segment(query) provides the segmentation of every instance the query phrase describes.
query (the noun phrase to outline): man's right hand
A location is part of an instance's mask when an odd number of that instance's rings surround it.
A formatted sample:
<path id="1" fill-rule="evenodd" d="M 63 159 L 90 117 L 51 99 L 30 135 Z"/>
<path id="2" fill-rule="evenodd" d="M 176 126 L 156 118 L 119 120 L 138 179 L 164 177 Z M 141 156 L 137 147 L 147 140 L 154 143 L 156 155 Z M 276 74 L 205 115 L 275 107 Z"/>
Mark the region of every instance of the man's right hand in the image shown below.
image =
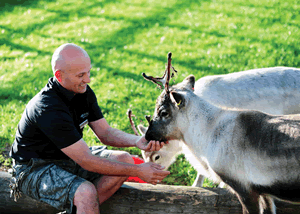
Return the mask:
<path id="1" fill-rule="evenodd" d="M 164 167 L 158 164 L 148 162 L 138 165 L 141 167 L 139 173 L 138 177 L 148 183 L 150 183 L 154 185 L 161 182 L 166 176 L 170 174 L 170 172 L 168 171 L 163 171 Z"/>

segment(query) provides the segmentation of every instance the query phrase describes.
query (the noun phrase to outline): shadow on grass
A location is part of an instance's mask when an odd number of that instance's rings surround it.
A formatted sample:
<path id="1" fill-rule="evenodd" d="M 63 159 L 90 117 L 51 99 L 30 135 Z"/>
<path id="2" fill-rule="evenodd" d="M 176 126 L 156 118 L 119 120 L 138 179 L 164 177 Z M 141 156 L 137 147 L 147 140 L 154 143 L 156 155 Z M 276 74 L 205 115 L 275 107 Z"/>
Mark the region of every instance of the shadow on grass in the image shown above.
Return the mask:
<path id="1" fill-rule="evenodd" d="M 97 59 L 99 55 L 103 53 L 107 54 L 111 48 L 121 49 L 131 55 L 137 55 L 137 58 L 146 58 L 153 59 L 159 62 L 163 65 L 166 63 L 166 57 L 159 57 L 142 52 L 136 51 L 124 50 L 123 47 L 132 43 L 137 35 L 154 27 L 157 23 L 161 26 L 177 27 L 181 29 L 189 29 L 183 25 L 169 25 L 169 15 L 179 10 L 185 11 L 185 9 L 190 7 L 189 1 L 179 1 L 171 7 L 162 8 L 156 13 L 154 13 L 144 18 L 139 19 L 129 18 L 125 19 L 128 23 L 131 23 L 129 27 L 125 27 L 116 32 L 105 41 L 96 44 L 83 42 L 71 41 L 84 46 L 88 53 L 95 53 L 90 55 L 93 62 L 94 60 L 94 66 L 104 68 L 108 70 L 109 78 L 114 78 L 115 76 L 119 76 L 139 81 L 143 81 L 141 74 L 136 74 L 112 68 L 102 62 L 97 62 L 93 58 Z M 36 34 L 38 33 L 36 29 L 40 29 L 55 22 L 67 23 L 69 21 L 68 17 L 75 13 L 81 18 L 90 16 L 99 18 L 100 17 L 89 13 L 89 10 L 94 7 L 103 7 L 107 4 L 114 1 L 109 0 L 105 1 L 97 2 L 87 7 L 83 8 L 82 7 L 74 9 L 68 11 L 63 8 L 59 8 L 54 10 L 47 10 L 56 14 L 38 23 L 33 23 L 21 29 L 11 29 L 5 26 L 0 26 L 9 32 L 10 34 L 15 33 L 20 37 L 34 32 Z M 198 66 L 196 59 L 184 58 L 182 59 L 176 58 L 176 64 L 186 67 L 189 73 L 203 72 L 204 74 L 213 73 L 219 74 L 224 73 L 223 68 L 214 68 L 206 66 Z M 16 87 L 13 83 L 0 90 L 0 98 L 5 100 L 7 102 L 13 99 L 27 101 L 32 96 L 24 95 L 20 98 L 20 94 L 22 87 Z M 52 55 L 52 51 L 48 50 L 42 50 L 13 42 L 8 37 L 0 39 L 0 43 L 5 44 L 13 49 L 22 50 L 25 52 L 36 52 L 40 55 Z M 12 0 L 8 1 L 0 1 L 0 11 L 12 11 L 15 6 L 30 7 L 35 7 L 39 1 Z M 20 77 L 16 77 L 15 81 L 20 85 L 24 84 L 28 84 L 28 79 Z M 124 20 L 123 18 L 108 16 L 102 16 L 108 20 Z M 46 85 L 48 77 L 46 74 L 42 76 L 36 76 L 36 78 L 43 78 Z M 291 47 L 296 55 L 300 54 L 296 47 Z M 213 32 L 214 36 L 222 37 L 225 36 L 217 32 Z M 55 35 L 48 35 L 38 34 L 42 37 L 55 37 Z M 60 40 L 71 40 L 67 37 L 61 37 Z M 16 91 L 12 95 L 7 92 L 12 90 Z M 203 1 L 198 0 L 198 4 L 201 5 Z M 194 29 L 197 30 L 201 33 L 201 29 Z M 145 82 L 145 84 L 150 84 L 152 83 Z M 49 75 L 51 75 L 51 71 L 49 71 Z M 52 0 L 47 1 L 52 2 Z"/>
<path id="2" fill-rule="evenodd" d="M 30 7 L 32 7 L 38 4 L 39 0 L 1 0 L 0 3 L 0 12 L 9 12 L 13 10 L 15 6 Z M 47 0 L 47 2 L 56 1 L 54 0 Z"/>
<path id="3" fill-rule="evenodd" d="M 0 95 L 1 105 L 5 106 L 12 102 L 16 104 L 22 103 L 25 104 L 37 93 L 47 84 L 49 78 L 51 77 L 52 73 L 51 71 L 47 72 L 43 71 L 38 71 L 36 72 L 31 72 L 30 75 L 23 73 L 18 74 L 17 76 L 10 81 L 5 83 L 5 85 L 0 86 Z M 38 82 L 34 82 L 37 80 L 41 80 L 42 79 L 42 83 Z"/>
<path id="4" fill-rule="evenodd" d="M 121 49 L 131 55 L 137 55 L 137 58 L 144 58 L 153 59 L 161 62 L 163 66 L 166 62 L 167 57 L 159 57 L 142 52 L 126 50 L 122 48 L 127 45 L 132 43 L 137 35 L 154 27 L 158 24 L 161 26 L 178 27 L 184 29 L 188 29 L 187 27 L 182 25 L 180 26 L 170 25 L 168 16 L 178 9 L 184 11 L 185 8 L 189 8 L 190 6 L 189 2 L 196 2 L 194 1 L 179 1 L 171 7 L 164 8 L 158 12 L 144 18 L 139 19 L 123 18 L 107 16 L 104 16 L 105 19 L 114 21 L 117 20 L 124 20 L 129 23 L 131 23 L 129 27 L 120 29 L 110 36 L 108 40 L 96 45 L 84 42 L 77 42 L 85 46 L 87 50 L 92 50 L 92 52 L 97 52 L 93 50 L 99 49 L 99 45 L 103 50 L 105 52 L 99 52 L 99 55 L 103 53 L 107 53 L 111 49 L 115 48 L 117 49 Z M 196 65 L 196 60 L 186 59 L 180 59 L 176 58 L 176 63 L 186 67 L 192 72 L 201 71 L 205 73 L 209 73 L 212 69 L 206 66 L 200 67 Z M 119 71 L 120 70 L 113 70 L 112 73 L 114 75 L 123 75 L 130 78 L 135 80 L 139 80 L 143 79 L 141 75 L 137 75 L 132 73 Z M 77 15 L 82 16 L 92 16 L 94 15 L 88 14 L 87 10 L 83 10 Z M 101 62 L 95 63 L 95 67 L 103 67 Z M 199 5 L 210 0 L 202 1 L 198 0 Z M 221 37 L 225 36 L 220 34 L 219 36 Z M 108 70 L 110 69 L 106 67 Z M 162 71 L 164 70 L 162 67 Z"/>
<path id="5" fill-rule="evenodd" d="M 184 8 L 189 8 L 189 1 L 181 1 L 171 7 L 167 7 L 143 19 L 127 19 L 131 24 L 129 27 L 125 27 L 113 34 L 108 41 L 96 45 L 82 42 L 76 42 L 84 46 L 87 52 L 98 53 L 99 46 L 103 49 L 103 53 L 107 54 L 112 47 L 121 48 L 133 42 L 136 35 L 144 31 L 146 31 L 154 27 L 157 22 L 162 26 L 168 25 L 168 15 L 179 9 L 184 11 Z M 36 35 L 36 29 L 40 29 L 49 24 L 55 22 L 68 22 L 70 14 L 78 13 L 78 17 L 94 16 L 88 13 L 89 9 L 93 7 L 103 7 L 105 4 L 113 2 L 109 0 L 108 1 L 96 2 L 88 7 L 67 11 L 62 8 L 55 10 L 48 10 L 57 14 L 37 23 L 33 23 L 18 29 L 12 29 L 6 26 L 2 26 L 10 35 L 14 33 L 17 34 L 17 37 L 22 37 L 34 32 Z M 24 85 L 35 78 L 45 78 L 45 85 L 47 82 L 48 76 L 46 79 L 47 74 L 41 76 L 37 75 L 29 78 L 18 76 L 13 80 L 11 84 L 8 84 L 0 90 L 0 98 L 6 103 L 12 100 L 20 100 L 27 102 L 33 95 L 20 95 L 23 87 L 15 87 L 14 82 L 18 82 L 18 85 Z M 42 50 L 25 45 L 16 43 L 11 41 L 10 37 L 0 38 L 0 43 L 5 44 L 13 50 L 21 50 L 25 52 L 36 52 L 40 55 L 52 55 L 52 51 L 46 50 Z M 39 1 L 12 0 L 8 1 L 1 1 L 0 5 L 1 7 L 0 11 L 12 11 L 15 6 L 30 7 L 36 7 Z M 143 81 L 141 74 L 136 74 L 115 69 L 108 66 L 104 67 L 99 61 L 95 66 L 104 68 L 110 71 L 109 74 L 113 77 L 117 75 L 126 78 L 133 79 L 137 81 Z M 176 59 L 177 63 L 187 67 L 191 70 L 208 69 L 206 68 L 200 68 L 195 65 L 195 61 L 191 60 L 188 61 L 183 59 L 182 60 Z M 162 62 L 162 66 L 166 61 L 166 57 L 157 57 L 141 52 L 133 52 L 129 54 L 134 54 L 142 57 L 151 58 Z M 117 20 L 120 18 L 110 17 L 107 16 L 106 19 L 111 20 Z M 4 58 L 1 60 L 13 60 L 13 58 Z M 97 58 L 97 56 L 91 54 L 91 58 Z M 68 38 L 60 38 L 63 40 L 68 40 Z M 199 0 L 199 5 L 203 2 Z M 51 71 L 49 71 L 49 75 L 51 75 Z"/>

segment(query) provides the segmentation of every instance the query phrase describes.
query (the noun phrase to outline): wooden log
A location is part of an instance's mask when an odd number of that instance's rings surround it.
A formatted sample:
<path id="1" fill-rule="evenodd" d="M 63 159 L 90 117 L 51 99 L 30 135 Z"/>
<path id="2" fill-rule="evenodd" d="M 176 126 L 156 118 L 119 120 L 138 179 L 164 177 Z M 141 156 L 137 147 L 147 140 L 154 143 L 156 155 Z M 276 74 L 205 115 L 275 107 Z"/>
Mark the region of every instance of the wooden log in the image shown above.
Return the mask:
<path id="1" fill-rule="evenodd" d="M 242 213 L 240 204 L 235 196 L 224 189 L 218 188 L 204 188 L 179 186 L 157 185 L 133 183 L 125 182 L 124 184 L 111 198 L 100 206 L 101 214 L 112 214 L 116 213 L 121 214 L 128 214 L 132 213 L 137 214 L 163 214 L 167 213 L 172 214 L 191 214 L 195 213 L 208 214 L 238 214 Z M 12 176 L 6 172 L 0 172 L 0 214 L 11 214 L 15 213 L 30 214 L 55 214 L 62 211 L 60 211 L 44 203 L 35 200 L 23 194 L 21 198 L 16 203 L 10 196 L 10 191 L 9 184 Z M 276 202 L 278 214 L 300 214 L 300 206 Z"/>
<path id="2" fill-rule="evenodd" d="M 11 174 L 10 174 L 6 172 L 1 172 L 0 170 L 0 213 L 3 214 L 46 214 L 57 213 L 60 211 L 45 203 L 41 202 L 39 202 L 29 197 L 22 194 L 22 198 L 21 196 L 16 203 L 13 199 L 14 198 L 10 198 L 10 190 L 9 186 L 11 179 Z"/>
<path id="3" fill-rule="evenodd" d="M 101 213 L 120 213 L 159 214 L 163 214 L 167 213 L 172 214 L 183 213 L 190 214 L 194 213 L 209 214 L 236 214 L 241 213 L 241 207 L 235 196 L 227 192 L 227 190 L 219 188 L 208 188 L 190 187 L 178 186 L 158 185 L 154 186 L 150 184 L 129 183 L 125 183 L 120 191 L 119 191 L 111 198 L 104 203 L 101 207 Z"/>

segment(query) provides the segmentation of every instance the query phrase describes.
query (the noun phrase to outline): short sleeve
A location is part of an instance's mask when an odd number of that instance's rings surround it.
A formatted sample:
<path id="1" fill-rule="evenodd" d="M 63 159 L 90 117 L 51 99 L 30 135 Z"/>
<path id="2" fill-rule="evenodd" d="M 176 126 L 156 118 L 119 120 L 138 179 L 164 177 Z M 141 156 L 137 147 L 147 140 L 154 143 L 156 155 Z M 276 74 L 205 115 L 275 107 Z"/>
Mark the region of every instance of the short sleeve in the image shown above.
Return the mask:
<path id="1" fill-rule="evenodd" d="M 97 99 L 95 95 L 95 94 L 92 89 L 90 89 L 88 94 L 89 110 L 89 115 L 88 119 L 90 123 L 91 122 L 95 121 L 104 117 L 102 113 L 101 109 L 98 104 Z"/>

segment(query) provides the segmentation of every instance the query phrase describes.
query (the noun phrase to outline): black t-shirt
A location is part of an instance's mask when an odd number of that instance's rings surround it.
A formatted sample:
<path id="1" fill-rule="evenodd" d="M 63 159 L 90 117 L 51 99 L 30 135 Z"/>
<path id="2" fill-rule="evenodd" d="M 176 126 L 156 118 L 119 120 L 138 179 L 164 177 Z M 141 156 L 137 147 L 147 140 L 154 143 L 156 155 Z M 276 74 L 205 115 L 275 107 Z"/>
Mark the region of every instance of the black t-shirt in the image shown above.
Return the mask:
<path id="1" fill-rule="evenodd" d="M 86 92 L 82 94 L 75 94 L 62 87 L 55 78 L 50 78 L 47 85 L 28 103 L 20 120 L 13 145 L 10 154 L 16 161 L 28 161 L 32 158 L 53 159 L 70 159 L 60 149 L 70 146 L 82 138 L 82 133 L 84 126 L 88 123 L 103 118 L 103 115 L 99 106 L 98 105 L 96 97 L 92 89 L 88 85 Z"/>

